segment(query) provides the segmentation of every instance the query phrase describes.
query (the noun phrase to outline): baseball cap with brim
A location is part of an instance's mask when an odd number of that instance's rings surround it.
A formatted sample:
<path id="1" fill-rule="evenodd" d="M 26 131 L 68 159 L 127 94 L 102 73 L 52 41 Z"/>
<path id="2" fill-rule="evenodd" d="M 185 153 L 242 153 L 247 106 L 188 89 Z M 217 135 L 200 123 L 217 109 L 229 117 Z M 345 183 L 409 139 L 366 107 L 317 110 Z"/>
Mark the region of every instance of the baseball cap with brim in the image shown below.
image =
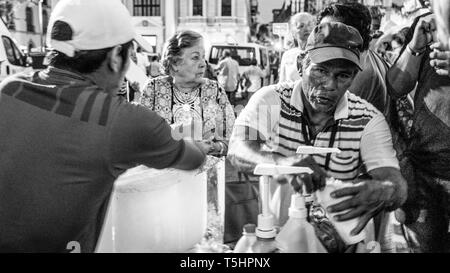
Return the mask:
<path id="1" fill-rule="evenodd" d="M 360 60 L 360 51 L 362 48 L 363 41 L 361 36 L 358 31 L 354 28 L 339 22 L 325 22 L 316 26 L 308 38 L 305 50 L 307 51 L 312 62 L 316 63 L 320 63 L 335 59 L 344 59 L 354 63 L 362 71 Z"/>
<path id="2" fill-rule="evenodd" d="M 329 46 L 329 47 L 318 48 L 311 50 L 310 50 L 309 54 L 310 58 L 313 63 L 320 63 L 335 59 L 345 59 L 352 62 L 357 65 L 358 69 L 362 70 L 359 57 L 353 52 L 349 50 L 342 48 Z"/>
<path id="3" fill-rule="evenodd" d="M 134 40 L 146 51 L 152 52 L 151 46 L 139 35 L 134 30 L 131 16 L 126 7 L 122 4 L 120 0 L 61 0 L 56 5 L 50 17 L 47 36 L 47 42 L 50 48 L 63 53 L 72 58 L 78 50 L 94 50 L 108 48 L 123 44 Z"/>

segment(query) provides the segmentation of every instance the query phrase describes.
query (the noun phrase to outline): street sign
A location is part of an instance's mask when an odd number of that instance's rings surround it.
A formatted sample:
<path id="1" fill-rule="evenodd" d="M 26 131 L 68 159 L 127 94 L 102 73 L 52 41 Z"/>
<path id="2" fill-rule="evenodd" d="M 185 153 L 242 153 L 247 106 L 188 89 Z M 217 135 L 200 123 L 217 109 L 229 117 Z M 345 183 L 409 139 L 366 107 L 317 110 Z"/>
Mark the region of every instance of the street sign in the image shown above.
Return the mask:
<path id="1" fill-rule="evenodd" d="M 274 35 L 284 36 L 284 37 L 288 35 L 289 31 L 289 23 L 273 23 L 272 26 L 272 31 Z"/>

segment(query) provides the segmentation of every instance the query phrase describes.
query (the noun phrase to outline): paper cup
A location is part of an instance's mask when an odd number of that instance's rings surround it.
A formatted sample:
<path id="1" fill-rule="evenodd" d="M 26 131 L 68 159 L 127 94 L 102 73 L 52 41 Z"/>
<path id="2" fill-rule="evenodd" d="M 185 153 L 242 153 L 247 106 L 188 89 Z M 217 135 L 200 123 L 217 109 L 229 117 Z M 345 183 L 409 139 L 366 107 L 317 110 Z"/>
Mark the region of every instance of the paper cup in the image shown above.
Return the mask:
<path id="1" fill-rule="evenodd" d="M 350 233 L 359 223 L 359 217 L 355 218 L 345 221 L 338 221 L 334 220 L 334 216 L 343 214 L 349 211 L 348 210 L 337 213 L 332 213 L 326 212 L 329 219 L 333 224 L 339 234 L 346 244 L 350 245 L 355 244 L 364 240 L 366 236 L 365 230 L 363 230 L 358 234 L 354 236 L 351 236 Z M 333 198 L 329 195 L 334 191 L 342 188 L 355 186 L 355 184 L 349 183 L 344 183 L 338 180 L 331 180 L 327 181 L 327 185 L 324 190 L 316 192 L 317 201 L 323 208 L 327 209 L 328 207 L 341 202 L 350 198 L 352 196 L 347 196 L 340 198 Z"/>

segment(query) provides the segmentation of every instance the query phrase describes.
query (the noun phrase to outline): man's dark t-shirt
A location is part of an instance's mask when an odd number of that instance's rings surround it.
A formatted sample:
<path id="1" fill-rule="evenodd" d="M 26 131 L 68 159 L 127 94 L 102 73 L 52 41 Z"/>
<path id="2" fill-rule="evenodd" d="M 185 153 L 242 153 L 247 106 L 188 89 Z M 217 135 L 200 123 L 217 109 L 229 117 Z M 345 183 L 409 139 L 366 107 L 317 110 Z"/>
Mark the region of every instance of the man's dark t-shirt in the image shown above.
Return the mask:
<path id="1" fill-rule="evenodd" d="M 82 252 L 93 252 L 96 246 L 115 179 L 127 169 L 142 164 L 155 168 L 165 168 L 173 165 L 178 157 L 184 150 L 184 142 L 172 139 L 170 126 L 155 113 L 141 106 L 129 104 L 122 99 L 106 92 L 81 75 L 50 67 L 45 71 L 11 77 L 3 81 L 0 86 L 0 252 L 64 252 L 71 241 L 79 242 Z"/>

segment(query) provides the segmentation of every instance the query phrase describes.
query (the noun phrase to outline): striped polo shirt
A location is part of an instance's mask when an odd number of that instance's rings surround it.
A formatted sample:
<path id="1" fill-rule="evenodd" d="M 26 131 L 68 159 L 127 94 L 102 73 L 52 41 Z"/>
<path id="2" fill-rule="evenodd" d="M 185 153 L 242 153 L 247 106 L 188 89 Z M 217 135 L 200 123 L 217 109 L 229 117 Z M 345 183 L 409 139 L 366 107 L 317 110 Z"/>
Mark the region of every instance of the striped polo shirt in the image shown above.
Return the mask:
<path id="1" fill-rule="evenodd" d="M 309 145 L 320 147 L 330 147 L 339 148 L 342 153 L 330 155 L 328 160 L 326 155 L 318 154 L 312 155 L 315 160 L 329 176 L 345 181 L 353 180 L 363 173 L 379 167 L 393 167 L 399 169 L 398 164 L 392 144 L 389 128 L 382 114 L 371 104 L 357 96 L 347 91 L 338 103 L 334 115 L 334 123 L 320 131 L 314 139 L 309 139 L 309 130 L 306 117 L 303 113 L 303 103 L 301 93 L 301 80 L 294 82 L 283 83 L 266 87 L 255 93 L 255 97 L 251 99 L 236 121 L 236 125 L 248 126 L 257 130 L 266 137 L 265 149 L 279 155 L 288 156 L 295 154 L 298 146 Z"/>

